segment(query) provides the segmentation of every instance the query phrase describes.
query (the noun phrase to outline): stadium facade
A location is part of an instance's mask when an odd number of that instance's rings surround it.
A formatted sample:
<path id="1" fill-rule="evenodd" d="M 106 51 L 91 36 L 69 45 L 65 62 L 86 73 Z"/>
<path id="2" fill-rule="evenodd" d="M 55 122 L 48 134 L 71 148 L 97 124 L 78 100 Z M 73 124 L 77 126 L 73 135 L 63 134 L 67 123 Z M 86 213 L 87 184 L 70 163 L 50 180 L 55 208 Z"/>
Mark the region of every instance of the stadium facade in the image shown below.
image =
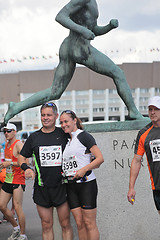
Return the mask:
<path id="1" fill-rule="evenodd" d="M 63 94 L 60 99 L 55 101 L 60 112 L 66 109 L 71 109 L 76 112 L 82 121 L 102 121 L 117 120 L 123 121 L 128 118 L 127 115 L 128 113 L 126 107 L 117 93 L 115 86 L 111 78 L 98 74 L 87 68 L 83 67 L 77 67 L 73 77 L 65 92 Z M 0 122 L 3 122 L 3 119 L 8 107 L 8 103 L 12 101 L 15 102 L 21 101 L 27 98 L 36 92 L 47 88 L 51 86 L 53 80 L 55 69 L 51 70 L 18 71 L 10 73 L 0 74 Z M 155 95 L 160 95 L 160 62 L 154 62 L 152 63 L 124 63 L 118 66 L 124 71 L 128 83 L 131 89 L 134 101 L 138 109 L 144 116 L 148 116 L 147 107 L 148 98 Z M 39 106 L 25 111 L 17 115 L 9 121 L 16 123 L 19 129 L 38 129 L 41 125 L 39 111 Z"/>

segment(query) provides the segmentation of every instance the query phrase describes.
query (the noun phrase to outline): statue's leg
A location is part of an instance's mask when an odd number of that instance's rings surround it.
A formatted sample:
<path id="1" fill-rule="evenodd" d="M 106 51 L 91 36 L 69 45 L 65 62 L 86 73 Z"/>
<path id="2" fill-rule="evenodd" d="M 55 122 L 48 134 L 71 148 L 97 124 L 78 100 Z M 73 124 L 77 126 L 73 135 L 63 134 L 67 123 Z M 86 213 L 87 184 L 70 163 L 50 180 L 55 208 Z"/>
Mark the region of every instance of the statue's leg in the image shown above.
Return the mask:
<path id="1" fill-rule="evenodd" d="M 34 94 L 30 97 L 26 99 L 23 101 L 15 103 L 16 102 L 10 102 L 8 106 L 8 110 L 4 118 L 4 123 L 6 123 L 17 114 L 27 109 L 38 106 L 42 104 L 51 100 L 54 100 L 59 99 L 65 89 L 69 83 L 73 75 L 75 68 L 75 63 L 61 60 L 56 69 L 53 82 L 52 87 L 49 88 L 38 92 Z"/>
<path id="2" fill-rule="evenodd" d="M 129 117 L 133 119 L 143 119 L 143 118 L 142 114 L 138 111 L 135 105 L 132 97 L 131 90 L 127 82 L 123 71 L 111 60 L 105 55 L 94 48 L 95 47 L 90 46 L 90 53 L 88 59 L 84 61 L 81 61 L 81 65 L 82 64 L 86 66 L 96 72 L 107 76 L 112 78 L 116 86 L 117 90 L 118 93 L 124 102 L 128 110 Z"/>
<path id="3" fill-rule="evenodd" d="M 6 114 L 5 115 L 4 119 L 4 123 L 6 123 L 17 114 L 29 108 L 35 107 L 40 105 L 50 100 L 51 90 L 51 88 L 49 88 L 42 91 L 38 92 L 30 97 L 20 102 L 10 102 L 8 105 L 8 110 Z"/>
<path id="4" fill-rule="evenodd" d="M 138 110 L 135 105 L 131 92 L 131 90 L 127 82 L 123 71 L 117 66 L 113 73 L 113 80 L 116 86 L 117 90 L 118 93 L 120 97 L 121 97 L 125 104 L 128 110 L 128 114 L 130 118 L 135 119 L 143 119 L 143 117 L 141 113 Z"/>
<path id="5" fill-rule="evenodd" d="M 61 60 L 60 64 L 57 67 L 55 73 L 54 79 L 51 90 L 51 99 L 58 99 L 59 99 L 65 90 L 71 80 L 75 70 L 76 64 L 76 63 L 69 59 L 67 61 Z M 55 98 L 55 94 L 56 94 L 56 98 Z"/>

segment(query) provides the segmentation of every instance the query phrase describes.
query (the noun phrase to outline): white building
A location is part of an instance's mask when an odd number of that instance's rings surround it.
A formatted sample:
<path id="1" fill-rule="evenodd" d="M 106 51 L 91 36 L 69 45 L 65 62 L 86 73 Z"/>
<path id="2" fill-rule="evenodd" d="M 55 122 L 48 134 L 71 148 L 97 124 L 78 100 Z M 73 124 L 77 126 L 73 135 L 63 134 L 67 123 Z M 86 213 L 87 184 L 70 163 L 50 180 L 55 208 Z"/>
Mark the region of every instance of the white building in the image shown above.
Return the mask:
<path id="1" fill-rule="evenodd" d="M 70 109 L 76 112 L 78 116 L 82 121 L 117 120 L 124 121 L 127 117 L 128 113 L 124 104 L 118 94 L 112 79 L 109 78 L 96 73 L 84 67 L 78 67 L 70 83 L 60 99 L 55 101 L 60 112 L 67 109 Z M 11 101 L 21 101 L 27 98 L 35 92 L 42 90 L 51 86 L 55 69 L 53 70 L 29 71 L 6 74 L 0 74 L 0 80 L 2 88 L 0 90 L 0 122 L 2 122 L 7 109 L 7 103 Z M 160 62 L 155 62 L 151 63 L 126 63 L 119 66 L 124 70 L 128 83 L 131 88 L 132 94 L 135 104 L 140 112 L 147 117 L 147 106 L 148 98 L 155 95 L 160 95 L 160 82 L 159 78 L 160 72 Z M 40 107 L 36 107 L 25 111 L 15 116 L 11 121 L 17 125 L 19 129 L 36 129 L 41 126 L 40 117 Z M 9 85 L 10 89 L 10 92 L 5 91 Z"/>

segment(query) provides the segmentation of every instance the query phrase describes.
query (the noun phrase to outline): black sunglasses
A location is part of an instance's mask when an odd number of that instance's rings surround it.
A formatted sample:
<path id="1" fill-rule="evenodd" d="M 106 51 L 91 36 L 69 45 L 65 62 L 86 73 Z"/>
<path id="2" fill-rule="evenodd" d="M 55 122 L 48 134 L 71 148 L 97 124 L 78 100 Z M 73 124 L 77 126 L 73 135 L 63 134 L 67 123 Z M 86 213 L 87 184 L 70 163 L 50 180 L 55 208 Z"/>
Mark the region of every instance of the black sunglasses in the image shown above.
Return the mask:
<path id="1" fill-rule="evenodd" d="M 9 133 L 15 130 L 11 129 L 6 129 L 8 130 L 3 130 L 4 133 L 7 133 L 5 132 Z"/>

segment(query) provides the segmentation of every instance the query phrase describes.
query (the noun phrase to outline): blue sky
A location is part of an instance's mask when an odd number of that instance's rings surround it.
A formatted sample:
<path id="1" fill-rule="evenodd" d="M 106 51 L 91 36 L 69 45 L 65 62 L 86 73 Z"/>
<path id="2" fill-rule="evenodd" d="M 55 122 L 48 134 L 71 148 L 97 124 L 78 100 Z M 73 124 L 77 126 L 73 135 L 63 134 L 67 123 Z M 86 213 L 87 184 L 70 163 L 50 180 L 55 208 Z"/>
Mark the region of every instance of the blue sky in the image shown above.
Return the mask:
<path id="1" fill-rule="evenodd" d="M 0 0 L 0 27 L 1 31 L 0 44 L 0 60 L 3 64 L 0 64 L 0 70 L 5 71 L 24 68 L 32 69 L 33 68 L 54 68 L 58 63 L 58 53 L 59 47 L 64 38 L 68 35 L 68 31 L 55 21 L 56 15 L 61 8 L 70 1 L 64 0 Z M 92 43 L 96 48 L 105 53 L 116 63 L 131 62 L 146 62 L 159 61 L 160 47 L 160 1 L 154 0 L 133 0 L 114 0 L 110 1 L 106 0 L 97 0 L 99 11 L 98 25 L 105 25 L 113 18 L 119 19 L 119 27 L 107 34 L 96 38 Z"/>

